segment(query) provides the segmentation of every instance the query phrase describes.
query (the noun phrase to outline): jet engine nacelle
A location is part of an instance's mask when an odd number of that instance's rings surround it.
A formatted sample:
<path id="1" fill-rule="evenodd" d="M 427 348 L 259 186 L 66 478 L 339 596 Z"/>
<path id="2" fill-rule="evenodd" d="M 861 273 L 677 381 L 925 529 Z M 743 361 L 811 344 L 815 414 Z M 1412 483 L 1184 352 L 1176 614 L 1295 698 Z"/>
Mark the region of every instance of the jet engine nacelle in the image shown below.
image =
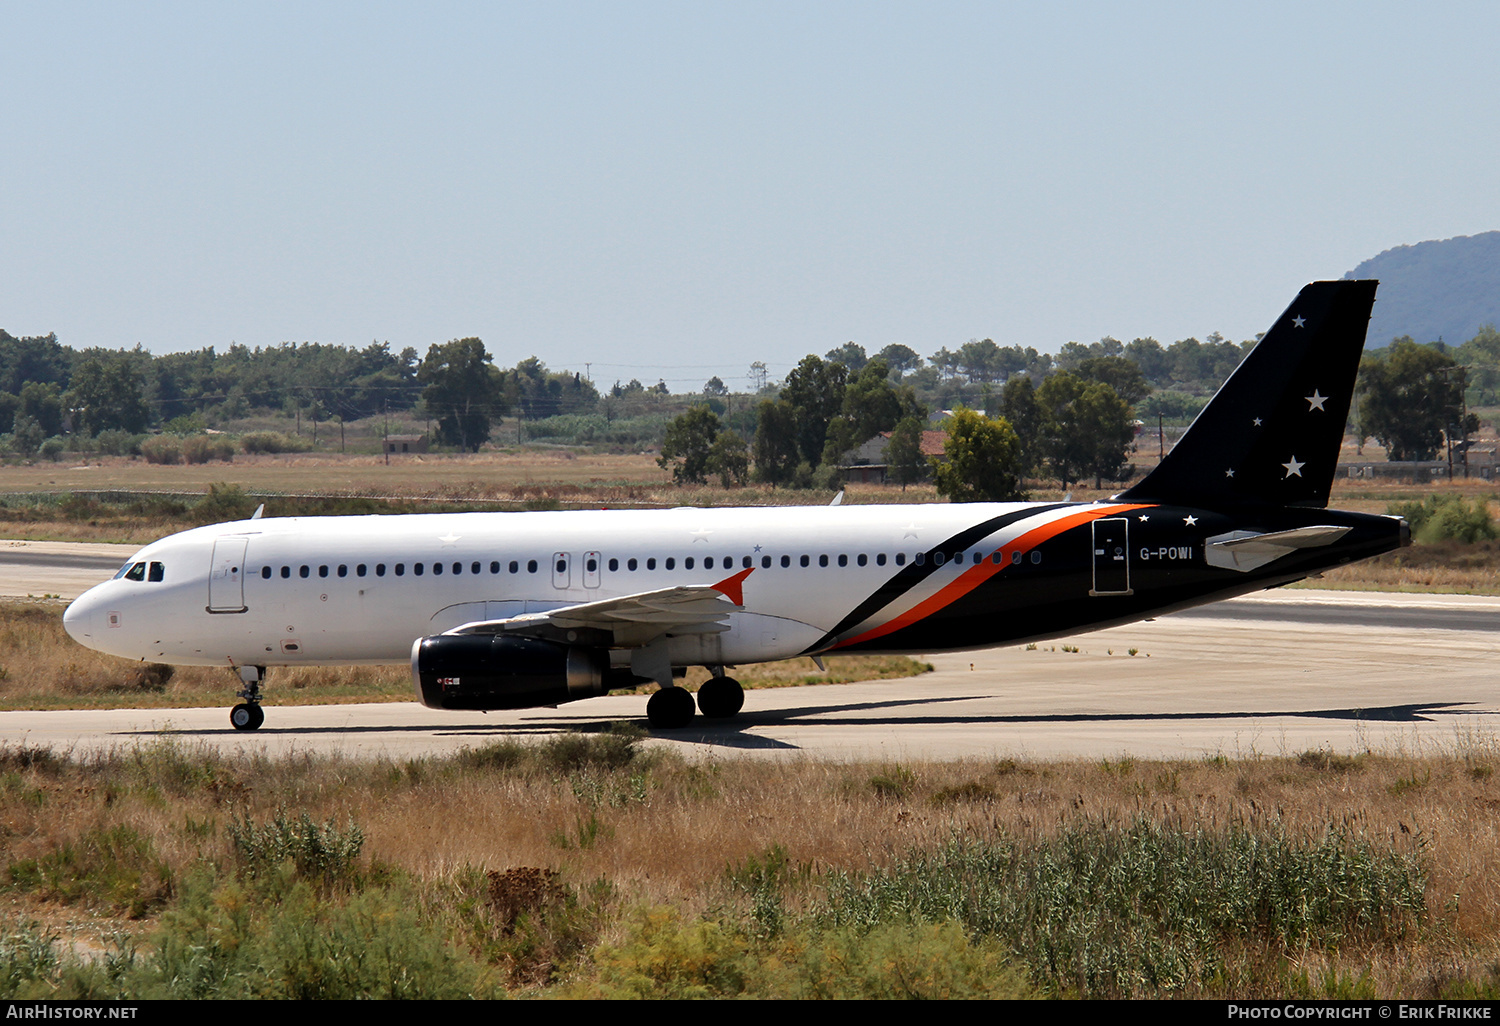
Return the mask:
<path id="1" fill-rule="evenodd" d="M 636 683 L 628 671 L 611 670 L 605 651 L 527 638 L 486 635 L 442 635 L 417 639 L 412 648 L 412 675 L 419 699 L 428 708 L 477 710 L 512 709 L 552 705 L 606 694 L 610 687 L 628 687 Z"/>

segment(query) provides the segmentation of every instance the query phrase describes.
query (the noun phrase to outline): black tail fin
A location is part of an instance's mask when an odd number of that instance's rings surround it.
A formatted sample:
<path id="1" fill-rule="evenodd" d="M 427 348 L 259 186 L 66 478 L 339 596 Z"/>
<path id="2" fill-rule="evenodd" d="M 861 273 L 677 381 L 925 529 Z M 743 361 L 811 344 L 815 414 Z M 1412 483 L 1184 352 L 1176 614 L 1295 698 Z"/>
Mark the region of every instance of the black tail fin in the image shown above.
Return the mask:
<path id="1" fill-rule="evenodd" d="M 1175 447 L 1144 479 L 1118 496 L 1121 501 L 1154 501 L 1212 505 L 1249 503 L 1325 507 L 1337 463 L 1377 285 L 1375 280 L 1338 280 L 1309 283 L 1214 396 Z"/>

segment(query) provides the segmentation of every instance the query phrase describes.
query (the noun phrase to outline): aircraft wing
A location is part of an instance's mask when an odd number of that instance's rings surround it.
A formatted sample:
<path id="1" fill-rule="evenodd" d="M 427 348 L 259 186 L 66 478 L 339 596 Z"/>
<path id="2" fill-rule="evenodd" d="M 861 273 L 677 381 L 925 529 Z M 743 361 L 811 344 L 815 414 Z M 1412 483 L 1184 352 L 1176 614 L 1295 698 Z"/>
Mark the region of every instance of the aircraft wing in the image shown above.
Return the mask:
<path id="1" fill-rule="evenodd" d="M 603 643 L 615 647 L 640 647 L 663 635 L 721 632 L 728 629 L 727 614 L 742 608 L 721 584 L 673 587 L 573 605 L 496 620 L 470 622 L 451 629 L 446 634 L 494 634 L 507 633 L 558 641 Z"/>

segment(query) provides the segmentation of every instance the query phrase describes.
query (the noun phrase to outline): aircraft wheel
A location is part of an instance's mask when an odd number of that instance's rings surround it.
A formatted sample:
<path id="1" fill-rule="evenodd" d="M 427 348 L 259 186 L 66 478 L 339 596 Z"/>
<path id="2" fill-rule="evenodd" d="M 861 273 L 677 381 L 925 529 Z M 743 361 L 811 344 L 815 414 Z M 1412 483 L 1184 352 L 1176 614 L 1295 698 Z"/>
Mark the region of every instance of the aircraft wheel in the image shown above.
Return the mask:
<path id="1" fill-rule="evenodd" d="M 674 686 L 658 690 L 648 699 L 647 712 L 649 722 L 654 729 L 673 729 L 687 726 L 692 720 L 694 713 L 693 695 L 681 687 Z"/>
<path id="2" fill-rule="evenodd" d="M 264 721 L 264 710 L 257 704 L 242 703 L 233 707 L 230 714 L 230 720 L 233 727 L 238 730 L 254 730 L 260 727 Z"/>
<path id="3" fill-rule="evenodd" d="M 744 701 L 744 692 L 740 684 L 731 677 L 711 678 L 701 686 L 697 694 L 697 702 L 699 710 L 705 717 L 719 719 L 733 717 L 742 709 Z"/>

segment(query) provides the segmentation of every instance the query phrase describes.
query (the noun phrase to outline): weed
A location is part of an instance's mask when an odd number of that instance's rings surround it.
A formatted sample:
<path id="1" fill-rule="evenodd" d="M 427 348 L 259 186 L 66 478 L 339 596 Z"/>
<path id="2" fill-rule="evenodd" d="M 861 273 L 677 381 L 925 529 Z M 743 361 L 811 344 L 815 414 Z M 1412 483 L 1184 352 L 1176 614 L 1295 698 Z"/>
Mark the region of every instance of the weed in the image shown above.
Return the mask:
<path id="1" fill-rule="evenodd" d="M 894 765 L 887 768 L 882 772 L 871 777 L 868 782 L 870 787 L 878 796 L 888 799 L 904 799 L 916 782 L 915 774 L 905 767 Z"/>
<path id="2" fill-rule="evenodd" d="M 279 810 L 269 822 L 258 825 L 245 818 L 237 817 L 229 822 L 228 831 L 233 852 L 239 861 L 252 876 L 264 874 L 287 861 L 291 862 L 299 876 L 330 884 L 348 880 L 353 876 L 356 862 L 364 843 L 364 832 L 351 819 L 342 830 L 331 820 L 320 826 L 305 812 L 295 819 L 288 818 L 284 811 Z"/>

